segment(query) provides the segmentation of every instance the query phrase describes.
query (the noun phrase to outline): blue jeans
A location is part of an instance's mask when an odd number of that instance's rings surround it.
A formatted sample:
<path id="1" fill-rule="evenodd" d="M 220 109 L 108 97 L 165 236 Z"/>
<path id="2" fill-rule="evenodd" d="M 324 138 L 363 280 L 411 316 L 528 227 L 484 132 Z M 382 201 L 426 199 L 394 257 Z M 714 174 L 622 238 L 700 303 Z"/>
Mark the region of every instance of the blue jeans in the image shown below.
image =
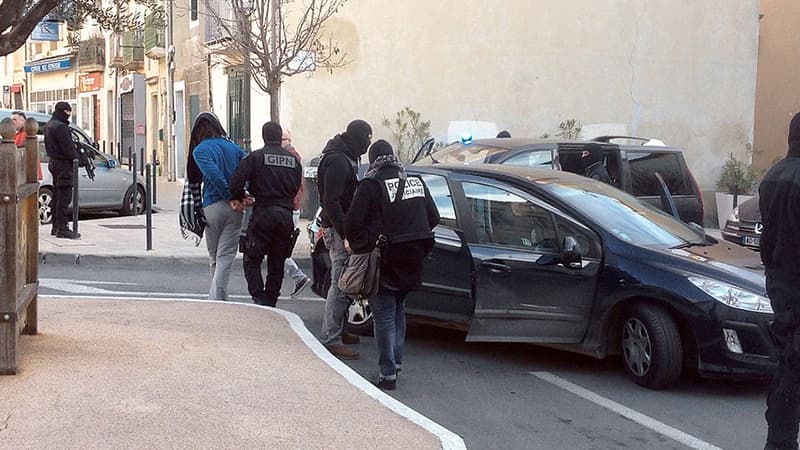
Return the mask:
<path id="1" fill-rule="evenodd" d="M 386 379 L 396 379 L 397 365 L 402 364 L 406 325 L 405 301 L 408 291 L 393 291 L 381 287 L 377 294 L 368 300 L 373 315 L 374 335 L 379 356 L 380 377 Z"/>
<path id="2" fill-rule="evenodd" d="M 329 251 L 331 266 L 331 285 L 327 294 L 323 319 L 321 342 L 326 346 L 342 345 L 342 335 L 344 331 L 346 318 L 350 304 L 350 301 L 338 287 L 338 281 L 347 263 L 349 254 L 345 248 L 343 238 L 332 228 L 323 228 L 323 236 L 324 242 Z"/>

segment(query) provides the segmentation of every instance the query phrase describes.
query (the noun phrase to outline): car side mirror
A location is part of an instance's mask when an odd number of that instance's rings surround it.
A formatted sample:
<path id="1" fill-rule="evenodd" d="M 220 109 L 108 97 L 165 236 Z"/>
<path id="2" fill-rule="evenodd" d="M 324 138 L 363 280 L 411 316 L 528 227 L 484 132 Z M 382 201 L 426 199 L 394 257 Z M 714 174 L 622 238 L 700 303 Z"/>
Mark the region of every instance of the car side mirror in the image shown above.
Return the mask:
<path id="1" fill-rule="evenodd" d="M 109 169 L 112 169 L 118 166 L 117 161 L 113 159 L 109 159 L 107 163 Z"/>
<path id="2" fill-rule="evenodd" d="M 579 243 L 571 236 L 566 236 L 563 241 L 562 250 L 562 262 L 565 267 L 572 269 L 580 269 L 583 267 L 582 262 L 582 258 Z"/>

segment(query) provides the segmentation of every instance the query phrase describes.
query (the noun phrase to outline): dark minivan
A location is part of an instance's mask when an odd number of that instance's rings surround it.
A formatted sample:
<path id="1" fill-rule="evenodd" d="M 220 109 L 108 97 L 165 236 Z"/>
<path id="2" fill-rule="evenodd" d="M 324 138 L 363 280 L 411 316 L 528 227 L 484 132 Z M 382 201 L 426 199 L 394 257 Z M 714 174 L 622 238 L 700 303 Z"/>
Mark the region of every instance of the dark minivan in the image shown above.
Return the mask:
<path id="1" fill-rule="evenodd" d="M 612 180 L 613 185 L 660 209 L 668 210 L 662 199 L 660 182 L 656 174 L 660 175 L 669 190 L 681 220 L 688 223 L 703 224 L 704 207 L 701 191 L 689 169 L 681 149 L 660 144 L 653 145 L 651 140 L 633 137 L 603 136 L 590 141 L 548 140 L 528 138 L 498 138 L 474 140 L 467 143 L 457 142 L 432 153 L 430 146 L 422 149 L 416 165 L 445 164 L 462 164 L 467 165 L 485 163 L 560 170 L 576 173 L 580 172 L 580 155 L 589 142 L 599 143 L 604 150 L 604 164 Z M 644 145 L 619 145 L 612 142 L 617 140 L 640 141 Z"/>

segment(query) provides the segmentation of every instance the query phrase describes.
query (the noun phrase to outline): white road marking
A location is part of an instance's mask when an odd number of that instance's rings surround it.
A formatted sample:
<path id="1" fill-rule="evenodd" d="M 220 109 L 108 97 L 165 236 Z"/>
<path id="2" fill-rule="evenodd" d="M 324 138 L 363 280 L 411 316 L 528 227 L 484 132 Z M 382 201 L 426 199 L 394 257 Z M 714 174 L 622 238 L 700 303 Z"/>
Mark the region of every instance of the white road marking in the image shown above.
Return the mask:
<path id="1" fill-rule="evenodd" d="M 159 298 L 166 298 L 173 297 L 202 300 L 207 299 L 207 293 L 203 292 L 197 293 L 148 292 L 128 290 L 121 291 L 94 287 L 91 285 L 106 285 L 137 286 L 137 283 L 130 283 L 107 281 L 73 280 L 63 279 L 39 278 L 40 287 L 67 293 L 72 295 L 79 294 L 93 296 L 124 297 Z M 316 296 L 297 296 L 294 300 L 323 302 L 326 300 Z M 229 295 L 229 299 L 248 300 L 252 300 L 249 295 L 234 295 Z M 285 300 L 290 300 L 290 296 L 282 296 L 278 299 Z"/>
<path id="2" fill-rule="evenodd" d="M 234 305 L 248 307 L 260 308 L 282 315 L 296 334 L 319 358 L 342 376 L 351 384 L 389 409 L 419 426 L 435 436 L 439 439 L 443 450 L 466 450 L 466 445 L 461 437 L 387 394 L 368 381 L 328 351 L 306 327 L 302 319 L 294 313 L 276 308 L 266 307 L 249 303 L 240 303 L 220 301 L 198 300 L 171 298 L 167 297 L 158 298 L 149 297 L 127 298 L 123 300 L 132 300 L 178 302 L 193 302 L 200 301 L 220 304 L 229 306 Z M 101 299 L 106 300 L 121 300 L 117 297 L 40 295 L 40 297 L 59 298 Z"/>
<path id="3" fill-rule="evenodd" d="M 669 438 L 681 443 L 691 448 L 701 450 L 722 450 L 721 448 L 690 435 L 666 424 L 606 398 L 548 372 L 530 372 L 530 374 L 535 376 L 556 386 L 594 403 Z"/>

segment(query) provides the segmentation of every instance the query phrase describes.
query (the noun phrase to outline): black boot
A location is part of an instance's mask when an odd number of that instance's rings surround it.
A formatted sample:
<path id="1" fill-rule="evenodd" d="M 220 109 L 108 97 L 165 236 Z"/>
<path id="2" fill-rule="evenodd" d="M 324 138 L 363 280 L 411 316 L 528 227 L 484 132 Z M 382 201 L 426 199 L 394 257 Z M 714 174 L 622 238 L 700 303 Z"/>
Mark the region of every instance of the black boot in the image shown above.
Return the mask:
<path id="1" fill-rule="evenodd" d="M 56 235 L 57 238 L 74 239 L 78 239 L 82 236 L 80 235 L 82 234 L 74 232 L 70 230 L 59 230 Z"/>

